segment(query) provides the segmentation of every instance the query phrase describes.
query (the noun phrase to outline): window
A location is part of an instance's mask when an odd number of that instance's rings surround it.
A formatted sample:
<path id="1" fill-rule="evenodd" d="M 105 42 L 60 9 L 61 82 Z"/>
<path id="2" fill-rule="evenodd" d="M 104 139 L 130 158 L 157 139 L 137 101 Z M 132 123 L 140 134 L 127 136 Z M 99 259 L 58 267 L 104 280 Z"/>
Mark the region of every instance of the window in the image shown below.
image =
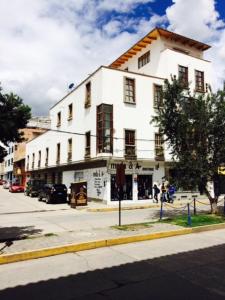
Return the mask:
<path id="1" fill-rule="evenodd" d="M 60 144 L 59 142 L 57 145 L 57 153 L 56 160 L 56 164 L 59 164 L 60 162 L 60 147 L 61 149 Z"/>
<path id="2" fill-rule="evenodd" d="M 161 134 L 157 133 L 155 135 L 155 154 L 156 160 L 163 160 L 164 158 L 164 143 L 163 136 Z"/>
<path id="3" fill-rule="evenodd" d="M 58 112 L 57 117 L 57 127 L 61 126 L 61 112 Z"/>
<path id="4" fill-rule="evenodd" d="M 32 170 L 34 168 L 35 158 L 35 153 L 33 153 L 32 156 Z"/>
<path id="5" fill-rule="evenodd" d="M 14 149 L 12 146 L 11 151 L 12 154 L 14 150 Z"/>
<path id="6" fill-rule="evenodd" d="M 133 130 L 125 130 L 125 157 L 131 158 L 135 158 L 136 157 L 136 153 L 135 138 L 135 131 Z"/>
<path id="7" fill-rule="evenodd" d="M 135 79 L 125 77 L 127 78 L 125 78 L 124 95 L 125 97 L 124 102 L 129 103 L 135 103 Z"/>
<path id="8" fill-rule="evenodd" d="M 162 107 L 163 105 L 162 89 L 162 85 L 160 85 L 154 84 L 154 107 Z"/>
<path id="9" fill-rule="evenodd" d="M 11 165 L 13 165 L 13 158 L 11 158 Z"/>
<path id="10" fill-rule="evenodd" d="M 203 72 L 196 70 L 195 71 L 195 87 L 196 91 L 200 92 L 204 92 L 204 72 Z"/>
<path id="11" fill-rule="evenodd" d="M 138 58 L 138 68 L 140 68 L 144 66 L 145 65 L 150 62 L 150 51 L 147 52 Z"/>
<path id="12" fill-rule="evenodd" d="M 90 132 L 86 132 L 85 135 L 85 157 L 88 157 L 86 158 L 90 157 L 91 149 L 91 132 L 89 131 Z"/>
<path id="13" fill-rule="evenodd" d="M 46 152 L 45 161 L 45 166 L 48 166 L 49 154 L 49 148 L 46 148 Z"/>
<path id="14" fill-rule="evenodd" d="M 73 116 L 73 104 L 71 103 L 68 107 L 68 121 L 71 120 L 72 120 Z"/>
<path id="15" fill-rule="evenodd" d="M 86 84 L 86 88 L 85 103 L 85 108 L 87 108 L 91 106 L 91 82 L 89 82 Z"/>
<path id="16" fill-rule="evenodd" d="M 19 146 L 15 145 L 15 151 L 17 151 L 18 147 Z"/>
<path id="17" fill-rule="evenodd" d="M 71 138 L 69 139 L 68 140 L 68 155 L 67 159 L 68 161 L 72 161 L 72 138 Z"/>
<path id="18" fill-rule="evenodd" d="M 188 67 L 186 67 L 179 65 L 178 76 L 179 80 L 183 86 L 184 88 L 188 88 Z"/>
<path id="19" fill-rule="evenodd" d="M 97 152 L 100 153 L 112 153 L 113 151 L 113 105 L 102 104 L 97 107 Z"/>
<path id="20" fill-rule="evenodd" d="M 38 166 L 40 169 L 41 163 L 41 151 L 39 151 L 38 154 Z"/>

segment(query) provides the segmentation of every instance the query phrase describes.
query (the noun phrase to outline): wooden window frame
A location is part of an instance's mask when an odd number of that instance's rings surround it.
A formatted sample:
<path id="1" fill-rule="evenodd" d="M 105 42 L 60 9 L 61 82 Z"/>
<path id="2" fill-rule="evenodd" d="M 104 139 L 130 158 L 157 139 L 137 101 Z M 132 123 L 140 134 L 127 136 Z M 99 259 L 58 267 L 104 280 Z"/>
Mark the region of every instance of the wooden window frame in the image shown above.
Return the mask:
<path id="1" fill-rule="evenodd" d="M 124 129 L 124 155 L 125 159 L 135 159 L 137 158 L 136 147 L 136 130 L 130 129 Z M 133 138 L 127 136 L 128 133 L 132 133 L 133 134 Z M 129 138 L 129 142 L 128 140 Z"/>
<path id="2" fill-rule="evenodd" d="M 135 78 L 125 77 L 124 78 L 124 103 L 128 104 L 132 104 L 135 105 L 136 103 L 136 80 Z M 133 101 L 127 100 L 127 96 L 129 99 L 133 99 L 131 100 Z M 127 93 L 131 94 L 133 95 L 127 95 Z"/>
<path id="3" fill-rule="evenodd" d="M 163 135 L 159 133 L 155 133 L 155 159 L 158 160 L 164 160 L 164 140 Z"/>
<path id="4" fill-rule="evenodd" d="M 91 87 L 92 89 L 91 85 L 91 81 L 90 81 L 86 83 L 85 88 L 85 108 L 89 108 L 91 105 Z"/>
<path id="5" fill-rule="evenodd" d="M 41 150 L 39 150 L 38 153 L 38 168 L 42 167 L 41 166 Z"/>
<path id="6" fill-rule="evenodd" d="M 101 103 L 103 104 L 98 105 L 96 111 L 97 116 L 96 117 L 96 122 L 97 142 L 97 153 L 113 153 L 113 105 L 105 104 Z M 110 143 L 108 151 L 106 148 L 108 145 L 106 140 L 110 138 Z M 110 122 L 110 127 L 105 128 L 106 121 Z M 109 135 L 105 136 L 105 131 L 109 129 Z M 106 115 L 109 115 L 109 120 L 106 120 Z M 108 109 L 109 111 L 106 110 Z"/>
<path id="7" fill-rule="evenodd" d="M 153 106 L 154 108 L 163 107 L 163 98 L 162 96 L 163 86 L 159 84 L 153 84 Z M 160 89 L 161 91 L 158 90 Z M 161 95 L 158 94 L 160 93 Z"/>
<path id="8" fill-rule="evenodd" d="M 85 133 L 85 158 L 90 158 L 91 154 L 91 131 L 89 131 Z"/>
<path id="9" fill-rule="evenodd" d="M 48 166 L 49 154 L 49 149 L 47 146 L 45 152 L 46 153 L 45 162 L 45 166 Z"/>
<path id="10" fill-rule="evenodd" d="M 70 162 L 72 161 L 72 148 L 73 142 L 72 138 L 69 138 L 68 141 L 68 146 L 67 157 L 67 161 Z"/>
<path id="11" fill-rule="evenodd" d="M 150 50 L 148 51 L 142 55 L 138 58 L 138 69 L 142 68 L 142 67 L 150 62 Z"/>
<path id="12" fill-rule="evenodd" d="M 205 80 L 204 77 L 204 73 L 203 71 L 195 70 L 195 90 L 196 92 L 205 93 L 205 88 L 204 83 L 205 85 L 204 80 Z"/>
<path id="13" fill-rule="evenodd" d="M 73 118 L 73 103 L 70 103 L 68 106 L 68 121 L 72 120 Z"/>
<path id="14" fill-rule="evenodd" d="M 56 150 L 57 148 L 56 153 L 56 164 L 60 164 L 61 152 L 61 144 L 59 143 L 58 142 L 56 148 L 57 146 Z"/>
<path id="15" fill-rule="evenodd" d="M 187 89 L 189 85 L 188 76 L 189 75 L 188 72 L 188 67 L 180 65 L 178 65 L 178 79 L 181 83 L 183 86 L 183 88 Z"/>
<path id="16" fill-rule="evenodd" d="M 57 125 L 55 126 L 60 127 L 61 125 L 61 111 L 57 113 Z"/>

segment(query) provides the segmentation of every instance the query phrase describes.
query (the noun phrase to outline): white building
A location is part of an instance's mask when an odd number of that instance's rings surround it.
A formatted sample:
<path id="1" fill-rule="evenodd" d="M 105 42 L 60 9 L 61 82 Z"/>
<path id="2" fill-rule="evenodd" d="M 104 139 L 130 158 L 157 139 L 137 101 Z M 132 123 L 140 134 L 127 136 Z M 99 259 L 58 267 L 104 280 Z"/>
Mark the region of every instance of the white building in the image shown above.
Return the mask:
<path id="1" fill-rule="evenodd" d="M 27 144 L 26 157 L 26 167 L 33 177 L 45 178 L 46 181 L 57 182 L 62 182 L 69 186 L 74 182 L 82 180 L 87 181 L 88 198 L 111 203 L 116 199 L 115 175 L 116 171 L 116 165 L 122 162 L 126 164 L 126 183 L 124 187 L 124 199 L 128 202 L 143 202 L 150 201 L 153 182 L 161 183 L 165 177 L 166 167 L 170 159 L 156 127 L 150 123 L 151 117 L 154 113 L 156 104 L 160 99 L 160 90 L 165 79 L 175 75 L 185 82 L 190 82 L 190 88 L 203 94 L 207 89 L 207 85 L 211 83 L 210 72 L 210 62 L 203 59 L 203 53 L 210 46 L 159 28 L 153 30 L 117 59 L 108 67 L 102 66 L 93 73 L 71 92 L 52 107 L 50 111 L 51 129 Z"/>

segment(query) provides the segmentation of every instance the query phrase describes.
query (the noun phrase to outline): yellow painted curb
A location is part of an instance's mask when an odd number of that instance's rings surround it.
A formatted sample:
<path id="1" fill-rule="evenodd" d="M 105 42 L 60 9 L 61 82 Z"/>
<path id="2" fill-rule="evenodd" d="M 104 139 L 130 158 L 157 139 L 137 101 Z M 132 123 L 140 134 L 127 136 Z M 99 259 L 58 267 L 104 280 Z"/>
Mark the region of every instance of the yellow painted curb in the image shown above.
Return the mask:
<path id="1" fill-rule="evenodd" d="M 99 248 L 103 247 L 119 245 L 124 244 L 144 241 L 163 238 L 194 233 L 197 233 L 212 230 L 221 229 L 225 228 L 225 223 L 221 223 L 223 224 L 218 224 L 202 226 L 191 228 L 187 228 L 175 230 L 171 231 L 159 232 L 148 234 L 139 235 L 122 237 L 102 240 L 96 241 L 87 242 L 76 244 L 71 244 L 60 246 L 29 251 L 14 253 L 10 254 L 0 255 L 0 265 L 10 263 L 40 258 L 69 253 Z"/>

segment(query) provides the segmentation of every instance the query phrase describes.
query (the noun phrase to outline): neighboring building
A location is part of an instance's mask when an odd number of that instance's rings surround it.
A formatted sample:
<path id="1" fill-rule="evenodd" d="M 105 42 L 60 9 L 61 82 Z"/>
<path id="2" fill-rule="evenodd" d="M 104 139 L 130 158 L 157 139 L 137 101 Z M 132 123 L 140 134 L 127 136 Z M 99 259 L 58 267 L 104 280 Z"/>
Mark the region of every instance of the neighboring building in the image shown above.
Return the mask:
<path id="1" fill-rule="evenodd" d="M 0 179 L 3 180 L 4 178 L 5 170 L 4 172 L 5 164 L 3 161 L 1 164 L 0 162 Z"/>
<path id="2" fill-rule="evenodd" d="M 4 170 L 5 174 L 4 175 L 4 179 L 8 181 L 13 181 L 14 177 L 13 172 L 14 153 L 14 145 L 13 143 L 9 143 L 9 146 L 5 149 L 7 149 L 7 155 L 4 159 L 4 165 L 5 163 Z"/>
<path id="3" fill-rule="evenodd" d="M 26 128 L 22 129 L 24 141 L 20 143 L 10 143 L 10 146 L 7 148 L 8 154 L 4 159 L 5 169 L 4 171 L 5 173 L 4 179 L 11 181 L 16 181 L 23 185 L 24 185 L 26 181 L 27 175 L 29 176 L 29 172 L 28 175 L 25 170 L 26 143 L 31 140 L 37 137 L 44 132 L 50 128 L 50 122 L 49 118 L 45 117 L 34 117 L 29 120 Z"/>
<path id="4" fill-rule="evenodd" d="M 87 181 L 88 198 L 111 203 L 117 199 L 117 193 L 115 176 L 116 172 L 116 165 L 122 162 L 126 165 L 125 176 L 124 197 L 127 202 L 147 202 L 151 197 L 153 182 L 161 183 L 167 173 L 170 156 L 156 127 L 150 123 L 151 117 L 155 112 L 156 105 L 161 101 L 160 94 L 165 78 L 170 79 L 171 75 L 181 78 L 184 84 L 190 83 L 191 89 L 201 93 L 206 92 L 207 86 L 211 82 L 210 71 L 210 62 L 203 59 L 203 52 L 210 47 L 200 42 L 187 38 L 157 27 L 117 59 L 108 67 L 103 66 L 98 69 L 59 102 L 50 109 L 51 122 L 51 130 L 27 143 L 26 156 L 26 169 L 33 177 L 42 178 L 49 182 L 64 182 L 68 187 L 72 183 L 78 181 Z"/>

